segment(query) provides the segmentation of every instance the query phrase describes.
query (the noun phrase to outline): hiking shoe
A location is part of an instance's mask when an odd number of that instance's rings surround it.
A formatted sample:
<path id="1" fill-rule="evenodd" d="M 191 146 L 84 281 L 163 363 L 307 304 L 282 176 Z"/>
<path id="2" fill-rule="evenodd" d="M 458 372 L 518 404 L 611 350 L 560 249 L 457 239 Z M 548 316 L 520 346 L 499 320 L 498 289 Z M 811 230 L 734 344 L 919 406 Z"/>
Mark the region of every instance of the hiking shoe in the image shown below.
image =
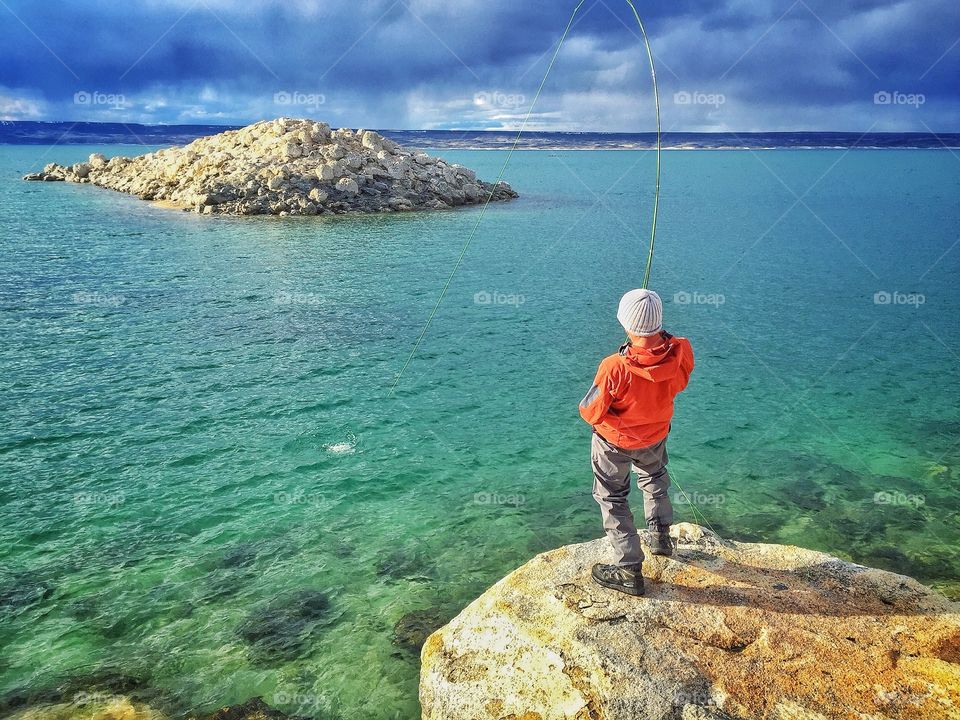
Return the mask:
<path id="1" fill-rule="evenodd" d="M 650 528 L 651 538 L 650 548 L 653 555 L 664 556 L 671 556 L 673 553 L 673 545 L 669 533 L 669 526 Z"/>
<path id="2" fill-rule="evenodd" d="M 644 592 L 644 583 L 641 571 L 641 564 L 629 566 L 620 566 L 604 564 L 595 564 L 592 569 L 592 576 L 595 582 L 605 587 L 620 591 L 633 596 L 642 596 Z"/>

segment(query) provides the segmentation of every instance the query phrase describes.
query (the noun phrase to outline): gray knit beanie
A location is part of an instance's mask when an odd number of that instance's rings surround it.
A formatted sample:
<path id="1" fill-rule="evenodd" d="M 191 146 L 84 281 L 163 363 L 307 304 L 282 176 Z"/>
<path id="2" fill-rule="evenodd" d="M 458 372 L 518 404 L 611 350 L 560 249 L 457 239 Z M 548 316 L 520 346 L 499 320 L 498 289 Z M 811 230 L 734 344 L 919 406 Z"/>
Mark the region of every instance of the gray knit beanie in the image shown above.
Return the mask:
<path id="1" fill-rule="evenodd" d="M 617 319 L 627 332 L 640 336 L 652 336 L 662 331 L 662 300 L 656 292 L 645 289 L 635 289 L 626 293 L 620 301 L 617 315 Z"/>

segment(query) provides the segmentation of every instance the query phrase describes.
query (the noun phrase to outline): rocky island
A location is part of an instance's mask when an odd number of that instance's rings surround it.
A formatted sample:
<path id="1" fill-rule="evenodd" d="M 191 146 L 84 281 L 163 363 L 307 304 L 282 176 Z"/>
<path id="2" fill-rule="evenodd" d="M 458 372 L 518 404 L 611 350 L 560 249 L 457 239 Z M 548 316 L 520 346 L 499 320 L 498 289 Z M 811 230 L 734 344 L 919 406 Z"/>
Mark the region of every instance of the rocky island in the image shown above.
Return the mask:
<path id="1" fill-rule="evenodd" d="M 504 182 L 493 184 L 480 181 L 473 170 L 418 151 L 411 151 L 371 130 L 331 129 L 327 124 L 310 120 L 280 118 L 201 138 L 184 146 L 167 148 L 135 157 L 107 157 L 94 153 L 87 161 L 68 166 L 51 163 L 40 172 L 24 176 L 25 180 L 86 183 L 130 194 L 165 205 L 206 214 L 251 215 L 315 215 L 357 212 L 366 213 L 439 209 L 516 198 L 517 194 Z"/>
<path id="2" fill-rule="evenodd" d="M 538 556 L 497 583 L 446 626 L 431 635 L 423 646 L 420 694 L 424 720 L 855 720 L 926 720 L 960 718 L 960 606 L 908 577 L 861 566 L 821 553 L 795 547 L 726 541 L 699 526 L 683 523 L 672 528 L 679 547 L 673 558 L 649 556 L 644 563 L 647 595 L 638 599 L 593 584 L 589 573 L 593 563 L 612 561 L 606 539 L 563 547 Z"/>

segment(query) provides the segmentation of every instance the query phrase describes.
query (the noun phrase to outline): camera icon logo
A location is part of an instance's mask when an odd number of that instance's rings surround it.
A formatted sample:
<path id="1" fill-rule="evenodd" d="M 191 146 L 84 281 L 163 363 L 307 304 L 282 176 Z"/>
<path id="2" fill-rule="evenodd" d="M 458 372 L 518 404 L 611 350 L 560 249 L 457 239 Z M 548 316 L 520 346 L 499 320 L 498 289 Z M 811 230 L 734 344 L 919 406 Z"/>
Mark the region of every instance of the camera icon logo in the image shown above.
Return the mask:
<path id="1" fill-rule="evenodd" d="M 887 91 L 879 91 L 874 94 L 874 103 L 878 105 L 887 105 L 891 104 L 893 98 L 891 93 Z"/>

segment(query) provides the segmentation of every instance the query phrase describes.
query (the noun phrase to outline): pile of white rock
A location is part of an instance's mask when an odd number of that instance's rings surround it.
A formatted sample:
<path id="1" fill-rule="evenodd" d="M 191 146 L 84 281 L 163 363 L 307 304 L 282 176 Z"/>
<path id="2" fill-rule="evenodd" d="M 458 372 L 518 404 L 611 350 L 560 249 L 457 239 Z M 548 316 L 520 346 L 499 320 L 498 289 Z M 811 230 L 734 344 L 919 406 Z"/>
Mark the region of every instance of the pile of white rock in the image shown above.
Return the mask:
<path id="1" fill-rule="evenodd" d="M 42 172 L 25 175 L 24 180 L 87 183 L 205 214 L 256 215 L 311 215 L 356 212 L 385 212 L 443 208 L 516 198 L 517 194 L 504 182 L 493 184 L 478 180 L 473 170 L 418 151 L 408 150 L 372 130 L 331 129 L 327 124 L 305 119 L 280 118 L 198 139 L 185 146 L 168 148 L 132 158 L 91 155 L 88 161 L 67 166 L 48 164 Z"/>

